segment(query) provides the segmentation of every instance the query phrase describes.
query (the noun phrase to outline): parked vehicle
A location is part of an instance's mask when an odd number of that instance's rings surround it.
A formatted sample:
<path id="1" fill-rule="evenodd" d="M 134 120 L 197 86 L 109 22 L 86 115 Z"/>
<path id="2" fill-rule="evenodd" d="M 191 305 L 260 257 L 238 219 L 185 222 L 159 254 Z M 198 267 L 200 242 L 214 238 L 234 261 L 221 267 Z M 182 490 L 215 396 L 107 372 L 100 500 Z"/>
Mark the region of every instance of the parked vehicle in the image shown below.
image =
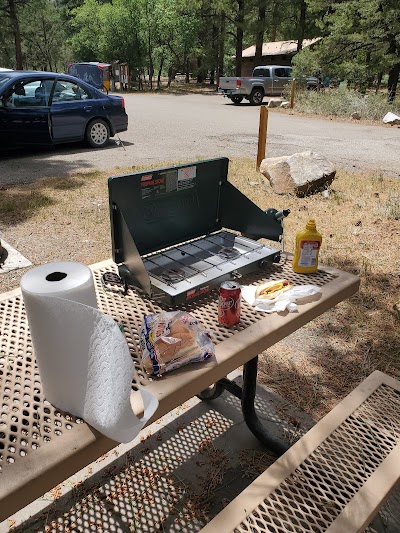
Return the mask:
<path id="1" fill-rule="evenodd" d="M 229 98 L 236 104 L 241 103 L 243 99 L 249 100 L 251 105 L 257 105 L 261 104 L 265 95 L 281 95 L 286 87 L 292 80 L 292 68 L 287 66 L 273 66 L 262 66 L 256 67 L 253 71 L 252 77 L 221 77 L 219 81 L 219 93 Z M 318 87 L 318 79 L 313 77 L 307 77 L 306 82 L 309 89 Z"/>
<path id="2" fill-rule="evenodd" d="M 125 109 L 123 97 L 107 95 L 86 83 L 71 76 L 48 72 L 11 71 L 0 73 L 0 147 L 12 147 L 20 145 L 43 145 L 86 140 L 90 146 L 98 148 L 104 147 L 115 134 L 127 130 L 128 118 Z"/>
<path id="3" fill-rule="evenodd" d="M 68 74 L 77 78 L 100 90 L 104 89 L 107 93 L 110 89 L 111 68 L 111 64 L 96 62 L 83 62 L 81 63 L 77 63 L 69 64 L 67 70 Z"/>

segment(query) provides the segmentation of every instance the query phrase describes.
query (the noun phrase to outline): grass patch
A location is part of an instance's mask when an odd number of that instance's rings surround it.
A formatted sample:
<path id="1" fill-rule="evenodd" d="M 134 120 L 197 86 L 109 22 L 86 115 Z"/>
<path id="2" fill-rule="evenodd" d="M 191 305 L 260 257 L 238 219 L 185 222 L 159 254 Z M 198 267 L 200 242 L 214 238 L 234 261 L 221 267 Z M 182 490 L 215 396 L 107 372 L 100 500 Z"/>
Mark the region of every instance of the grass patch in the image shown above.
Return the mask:
<path id="1" fill-rule="evenodd" d="M 351 173 L 339 170 L 326 199 L 320 194 L 305 198 L 276 195 L 255 169 L 254 161 L 235 159 L 230 164 L 230 181 L 264 210 L 269 207 L 292 209 L 285 223 L 287 251 L 294 251 L 295 233 L 302 228 L 310 217 L 314 217 L 323 238 L 320 261 L 357 274 L 362 278 L 360 292 L 272 348 L 262 359 L 260 374 L 263 381 L 289 401 L 318 418 L 375 368 L 400 378 L 400 324 L 393 311 L 393 306 L 400 298 L 400 258 L 398 248 L 400 228 L 399 217 L 400 179 L 386 178 L 377 172 Z M 107 182 L 109 176 L 140 170 L 140 166 L 105 172 L 79 173 L 69 178 L 44 180 L 30 185 L 12 186 L 2 191 L 0 198 L 0 225 L 4 238 L 35 264 L 56 261 L 78 261 L 89 264 L 111 257 L 111 250 Z M 0 275 L 0 292 L 17 287 L 24 269 Z"/>
<path id="2" fill-rule="evenodd" d="M 400 100 L 388 105 L 386 95 L 379 93 L 378 94 L 372 93 L 364 95 L 355 90 L 343 88 L 336 88 L 323 91 L 314 91 L 300 90 L 296 92 L 295 101 L 295 110 L 301 113 L 350 118 L 353 112 L 358 112 L 362 120 L 377 121 L 381 122 L 385 114 L 390 111 L 396 112 L 400 106 Z M 285 96 L 290 98 L 290 94 Z"/>
<path id="3" fill-rule="evenodd" d="M 52 199 L 40 190 L 12 190 L 12 191 L 4 193 L 0 196 L 0 223 L 6 225 L 11 225 L 31 216 L 49 206 L 53 203 Z"/>

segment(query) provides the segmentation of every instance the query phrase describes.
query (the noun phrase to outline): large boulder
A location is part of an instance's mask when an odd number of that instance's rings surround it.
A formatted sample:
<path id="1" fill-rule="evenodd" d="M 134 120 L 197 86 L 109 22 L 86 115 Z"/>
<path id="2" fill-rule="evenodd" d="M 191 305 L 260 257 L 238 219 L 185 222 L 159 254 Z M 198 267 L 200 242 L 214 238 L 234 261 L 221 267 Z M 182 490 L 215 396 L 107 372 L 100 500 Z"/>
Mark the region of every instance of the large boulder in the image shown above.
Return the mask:
<path id="1" fill-rule="evenodd" d="M 268 108 L 273 108 L 280 107 L 281 103 L 282 103 L 282 99 L 280 99 L 270 98 L 267 105 Z"/>
<path id="2" fill-rule="evenodd" d="M 335 177 L 336 171 L 332 163 L 322 156 L 311 151 L 307 151 L 289 156 L 267 158 L 262 161 L 260 167 L 260 171 L 263 176 L 267 178 L 273 190 L 278 194 L 291 194 L 301 196 L 307 195 L 326 188 L 330 185 Z"/>
<path id="3" fill-rule="evenodd" d="M 400 116 L 396 115 L 395 113 L 389 112 L 388 112 L 382 119 L 384 123 L 389 124 L 392 126 L 395 125 L 400 125 Z"/>

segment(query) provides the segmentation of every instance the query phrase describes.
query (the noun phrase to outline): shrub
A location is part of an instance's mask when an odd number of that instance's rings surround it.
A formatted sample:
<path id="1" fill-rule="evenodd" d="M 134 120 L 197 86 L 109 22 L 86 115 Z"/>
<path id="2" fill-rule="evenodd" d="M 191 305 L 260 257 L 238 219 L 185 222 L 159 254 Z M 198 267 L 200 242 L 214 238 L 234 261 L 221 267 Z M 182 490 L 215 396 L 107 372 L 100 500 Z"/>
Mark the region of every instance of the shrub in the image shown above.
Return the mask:
<path id="1" fill-rule="evenodd" d="M 335 89 L 331 88 L 319 91 L 306 91 L 299 87 L 296 91 L 295 100 L 295 108 L 299 112 L 329 116 L 333 116 L 350 117 L 353 112 L 359 113 L 362 119 L 377 121 L 381 121 L 384 115 L 389 111 L 396 112 L 396 103 L 390 104 L 387 103 L 386 95 L 382 94 L 370 94 L 364 95 L 355 90 L 340 87 Z"/>

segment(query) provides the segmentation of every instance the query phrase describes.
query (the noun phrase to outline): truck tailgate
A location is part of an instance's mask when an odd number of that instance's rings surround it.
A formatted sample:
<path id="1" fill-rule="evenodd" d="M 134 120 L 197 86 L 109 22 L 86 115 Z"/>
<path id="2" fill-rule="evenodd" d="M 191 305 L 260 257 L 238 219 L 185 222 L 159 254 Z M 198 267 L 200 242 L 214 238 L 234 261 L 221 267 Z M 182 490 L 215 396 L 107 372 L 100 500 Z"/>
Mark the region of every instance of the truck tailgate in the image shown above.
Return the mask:
<path id="1" fill-rule="evenodd" d="M 219 81 L 219 88 L 223 90 L 231 90 L 236 89 L 237 85 L 237 80 L 241 78 L 235 77 L 221 77 Z"/>

